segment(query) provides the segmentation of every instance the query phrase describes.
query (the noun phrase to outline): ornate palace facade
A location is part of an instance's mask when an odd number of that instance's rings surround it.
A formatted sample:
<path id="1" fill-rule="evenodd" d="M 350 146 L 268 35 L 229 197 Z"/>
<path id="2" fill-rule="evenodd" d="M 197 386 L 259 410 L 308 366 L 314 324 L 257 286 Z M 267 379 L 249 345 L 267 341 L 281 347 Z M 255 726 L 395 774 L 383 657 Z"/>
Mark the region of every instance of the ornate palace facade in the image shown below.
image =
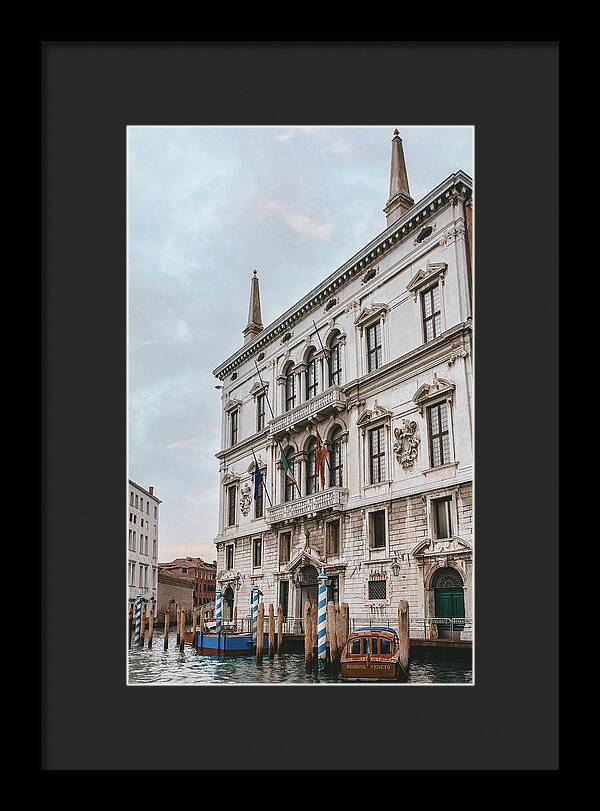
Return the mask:
<path id="1" fill-rule="evenodd" d="M 472 339 L 472 179 L 462 171 L 455 172 L 415 204 L 410 195 L 402 144 L 396 130 L 392 143 L 390 194 L 385 210 L 387 229 L 268 327 L 262 325 L 258 278 L 252 278 L 249 314 L 242 347 L 213 371 L 223 385 L 219 529 L 217 537 L 217 577 L 227 612 L 237 606 L 239 618 L 250 613 L 250 586 L 257 584 L 266 603 L 281 604 L 287 617 L 301 617 L 304 602 L 316 597 L 316 575 L 322 568 L 328 576 L 329 599 L 349 603 L 351 618 L 393 617 L 400 599 L 408 599 L 412 619 L 472 615 L 473 496 Z M 317 434 L 329 449 L 323 487 L 316 466 Z M 254 499 L 255 457 L 266 479 Z M 285 474 L 288 466 L 296 483 Z"/>

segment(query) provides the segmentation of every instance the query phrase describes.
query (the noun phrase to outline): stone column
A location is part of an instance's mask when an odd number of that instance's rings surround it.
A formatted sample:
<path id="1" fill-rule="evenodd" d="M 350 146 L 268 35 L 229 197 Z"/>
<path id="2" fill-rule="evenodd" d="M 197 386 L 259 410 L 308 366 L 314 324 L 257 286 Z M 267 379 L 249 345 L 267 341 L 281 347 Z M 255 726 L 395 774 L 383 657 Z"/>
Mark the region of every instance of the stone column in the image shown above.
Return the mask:
<path id="1" fill-rule="evenodd" d="M 306 401 L 306 390 L 307 368 L 306 364 L 303 363 L 296 366 L 297 375 L 296 378 L 296 406 Z"/>

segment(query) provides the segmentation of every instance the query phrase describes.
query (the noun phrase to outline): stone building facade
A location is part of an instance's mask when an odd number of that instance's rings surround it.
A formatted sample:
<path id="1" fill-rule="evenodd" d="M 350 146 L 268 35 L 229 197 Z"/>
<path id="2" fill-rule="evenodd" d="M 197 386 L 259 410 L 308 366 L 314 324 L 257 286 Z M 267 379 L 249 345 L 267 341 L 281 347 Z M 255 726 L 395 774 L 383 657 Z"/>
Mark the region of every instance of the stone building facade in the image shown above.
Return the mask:
<path id="1" fill-rule="evenodd" d="M 158 596 L 157 613 L 158 621 L 164 622 L 165 611 L 169 612 L 170 625 L 176 621 L 177 613 L 177 609 L 183 607 L 186 611 L 190 611 L 194 606 L 194 594 L 195 588 L 193 579 L 180 577 L 167 571 L 161 570 L 158 575 Z"/>
<path id="2" fill-rule="evenodd" d="M 239 617 L 249 614 L 251 585 L 257 584 L 266 603 L 281 604 L 288 619 L 301 617 L 304 603 L 316 599 L 316 576 L 321 569 L 327 574 L 329 599 L 349 603 L 351 619 L 393 618 L 400 599 L 409 600 L 413 636 L 426 632 L 428 619 L 473 616 L 473 552 L 472 179 L 462 171 L 453 173 L 416 204 L 410 196 L 402 143 L 396 130 L 393 136 L 389 199 L 385 209 L 387 228 L 268 327 L 262 325 L 258 277 L 252 278 L 249 314 L 242 347 L 213 371 L 222 384 L 219 532 L 216 537 L 218 581 L 227 610 L 236 604 Z M 317 468 L 319 444 L 328 450 L 323 482 Z M 264 476 L 264 485 L 254 488 L 255 462 Z M 467 622 L 462 633 L 468 638 L 472 625 Z"/>
<path id="3" fill-rule="evenodd" d="M 170 574 L 178 578 L 192 581 L 194 585 L 194 604 L 198 606 L 206 605 L 214 602 L 216 581 L 216 562 L 209 563 L 198 557 L 185 556 L 187 557 L 177 558 L 167 563 L 159 563 L 159 574 Z"/>
<path id="4" fill-rule="evenodd" d="M 129 479 L 128 484 L 128 595 L 130 604 L 140 591 L 148 609 L 157 607 L 158 582 L 159 506 L 161 502 L 156 495 L 152 486 L 147 489 Z"/>

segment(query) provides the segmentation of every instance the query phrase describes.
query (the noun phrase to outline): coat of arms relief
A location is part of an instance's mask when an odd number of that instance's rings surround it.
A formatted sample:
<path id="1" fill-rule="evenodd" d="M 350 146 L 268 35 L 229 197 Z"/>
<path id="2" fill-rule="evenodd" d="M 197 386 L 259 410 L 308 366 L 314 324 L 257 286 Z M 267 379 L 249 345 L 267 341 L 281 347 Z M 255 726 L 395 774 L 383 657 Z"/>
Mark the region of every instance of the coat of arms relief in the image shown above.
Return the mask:
<path id="1" fill-rule="evenodd" d="M 402 466 L 406 470 L 411 468 L 417 458 L 420 439 L 416 422 L 404 419 L 400 427 L 395 428 L 394 435 L 396 440 L 394 444 L 394 451 L 398 461 Z"/>
<path id="2" fill-rule="evenodd" d="M 251 504 L 251 495 L 252 491 L 250 485 L 247 483 L 242 486 L 240 494 L 240 508 L 243 515 L 247 516 L 250 510 Z"/>

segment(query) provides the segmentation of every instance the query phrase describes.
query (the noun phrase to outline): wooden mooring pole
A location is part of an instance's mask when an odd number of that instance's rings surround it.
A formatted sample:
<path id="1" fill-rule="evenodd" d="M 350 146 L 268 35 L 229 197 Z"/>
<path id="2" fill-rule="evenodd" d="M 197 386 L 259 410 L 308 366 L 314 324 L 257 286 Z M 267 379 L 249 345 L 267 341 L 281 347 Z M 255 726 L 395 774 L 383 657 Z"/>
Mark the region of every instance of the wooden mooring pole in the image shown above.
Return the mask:
<path id="1" fill-rule="evenodd" d="M 275 629 L 274 608 L 272 602 L 269 605 L 269 627 L 268 631 L 269 649 L 269 657 L 272 658 L 275 652 Z"/>
<path id="2" fill-rule="evenodd" d="M 185 633 L 186 621 L 186 610 L 182 607 L 181 613 L 181 617 L 180 640 L 180 651 L 183 652 L 184 650 Z"/>
<path id="3" fill-rule="evenodd" d="M 335 620 L 335 606 L 333 602 L 329 601 L 326 606 L 326 639 L 329 646 L 329 662 L 333 667 L 337 660 L 337 646 Z"/>
<path id="4" fill-rule="evenodd" d="M 193 606 L 192 613 L 192 647 L 195 647 L 196 630 L 197 622 L 197 608 Z"/>
<path id="5" fill-rule="evenodd" d="M 129 611 L 129 646 L 131 646 L 131 639 L 133 630 L 134 622 L 134 615 L 133 602 L 130 606 Z"/>
<path id="6" fill-rule="evenodd" d="M 169 612 L 165 610 L 164 617 L 164 628 L 163 632 L 164 640 L 164 650 L 168 649 L 169 625 Z"/>
<path id="7" fill-rule="evenodd" d="M 181 614 L 181 609 L 176 606 L 176 644 L 179 645 L 180 641 L 180 636 Z"/>
<path id="8" fill-rule="evenodd" d="M 154 620 L 154 607 L 151 607 L 150 610 L 149 618 L 148 641 L 148 648 L 151 649 L 153 640 Z"/>
<path id="9" fill-rule="evenodd" d="M 311 607 L 310 602 L 306 600 L 304 608 L 304 657 L 306 670 L 311 668 L 313 656 L 312 631 L 312 626 Z"/>
<path id="10" fill-rule="evenodd" d="M 200 633 L 203 634 L 205 633 L 205 610 L 203 605 L 200 610 Z"/>
<path id="11" fill-rule="evenodd" d="M 264 602 L 260 601 L 258 609 L 257 634 L 256 643 L 256 658 L 259 662 L 262 658 L 264 643 Z"/>
<path id="12" fill-rule="evenodd" d="M 237 606 L 235 606 L 233 610 L 233 629 L 235 633 L 237 630 Z"/>
<path id="13" fill-rule="evenodd" d="M 144 646 L 145 635 L 146 615 L 146 607 L 145 602 L 142 606 L 141 616 L 140 639 L 140 647 L 143 648 Z"/>
<path id="14" fill-rule="evenodd" d="M 398 610 L 399 655 L 399 662 L 404 671 L 408 672 L 410 653 L 409 618 L 409 606 L 407 600 L 400 600 Z"/>
<path id="15" fill-rule="evenodd" d="M 283 605 L 279 604 L 277 614 L 277 652 L 281 653 L 283 649 L 283 611 L 282 606 Z"/>

